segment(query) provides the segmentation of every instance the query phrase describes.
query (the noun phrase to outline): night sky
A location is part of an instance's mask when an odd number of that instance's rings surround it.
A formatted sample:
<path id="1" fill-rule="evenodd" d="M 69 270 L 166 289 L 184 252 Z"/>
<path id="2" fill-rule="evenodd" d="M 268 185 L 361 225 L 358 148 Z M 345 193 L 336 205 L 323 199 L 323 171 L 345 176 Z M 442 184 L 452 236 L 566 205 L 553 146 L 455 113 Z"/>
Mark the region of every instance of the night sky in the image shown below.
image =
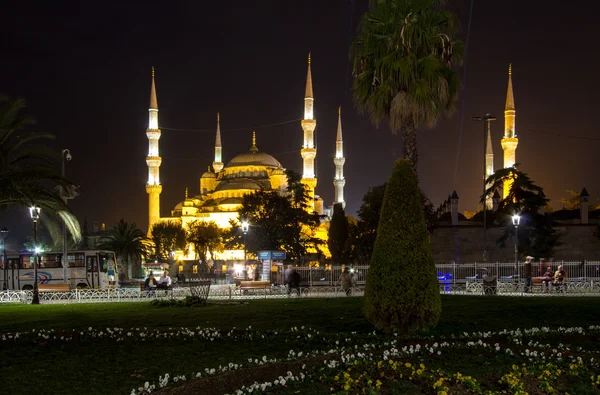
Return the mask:
<path id="1" fill-rule="evenodd" d="M 300 172 L 302 131 L 299 121 L 268 127 L 258 127 L 302 118 L 307 52 L 311 52 L 317 126 L 317 192 L 329 206 L 332 202 L 337 106 L 342 106 L 344 140 L 347 213 L 355 214 L 368 187 L 384 183 L 401 152 L 402 136 L 392 134 L 385 124 L 376 129 L 365 115 L 359 115 L 352 103 L 349 45 L 368 0 L 307 0 L 263 1 L 196 1 L 42 2 L 20 1 L 4 6 L 0 69 L 0 92 L 28 99 L 28 111 L 38 119 L 35 129 L 56 134 L 56 148 L 69 148 L 74 158 L 67 166 L 67 177 L 80 185 L 80 196 L 69 202 L 79 219 L 112 225 L 122 217 L 147 229 L 146 168 L 148 111 L 151 67 L 155 66 L 159 110 L 162 194 L 160 215 L 167 216 L 189 186 L 190 194 L 198 193 L 199 178 L 213 160 L 216 113 L 220 111 L 224 162 L 250 147 L 252 130 L 256 130 L 258 148 L 275 156 L 283 166 Z M 498 117 L 492 128 L 496 169 L 502 166 L 501 142 L 508 64 L 512 62 L 516 110 L 517 162 L 542 187 L 557 209 L 566 189 L 587 188 L 592 203 L 600 203 L 600 183 L 595 171 L 599 164 L 595 112 L 599 105 L 600 80 L 596 72 L 597 29 L 594 13 L 568 14 L 562 4 L 545 3 L 542 8 L 533 2 L 488 0 L 474 3 L 464 84 L 455 114 L 432 129 L 419 130 L 419 174 L 422 187 L 436 207 L 455 189 L 460 197 L 459 210 L 475 210 L 482 185 L 483 149 L 483 125 L 469 119 L 489 112 Z M 0 214 L 0 227 L 7 226 L 15 235 L 29 233 L 30 223 L 25 208 Z M 463 39 L 467 33 L 470 1 L 450 2 L 461 19 Z"/>

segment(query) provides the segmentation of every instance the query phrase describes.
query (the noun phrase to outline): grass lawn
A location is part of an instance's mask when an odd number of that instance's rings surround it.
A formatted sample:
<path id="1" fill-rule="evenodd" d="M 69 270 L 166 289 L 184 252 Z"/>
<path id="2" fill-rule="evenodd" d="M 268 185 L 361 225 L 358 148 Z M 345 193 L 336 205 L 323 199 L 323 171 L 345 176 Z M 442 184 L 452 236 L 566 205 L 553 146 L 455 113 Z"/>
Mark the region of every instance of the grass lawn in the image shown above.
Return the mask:
<path id="1" fill-rule="evenodd" d="M 36 330 L 56 330 L 46 336 L 28 335 L 0 342 L 3 367 L 0 371 L 1 392 L 13 394 L 43 393 L 70 394 L 127 394 L 147 381 L 156 383 L 160 375 L 186 375 L 188 382 L 183 386 L 168 386 L 171 393 L 224 393 L 254 382 L 271 381 L 271 376 L 308 365 L 305 371 L 312 381 L 310 385 L 291 383 L 270 393 L 310 393 L 330 393 L 329 388 L 337 384 L 336 375 L 318 371 L 323 363 L 319 351 L 338 350 L 333 355 L 359 350 L 376 355 L 387 348 L 419 343 L 456 339 L 465 332 L 482 332 L 541 327 L 587 327 L 600 324 L 600 298 L 584 297 L 498 297 L 442 296 L 443 312 L 439 325 L 428 332 L 399 342 L 393 335 L 373 334 L 373 329 L 361 312 L 362 298 L 258 300 L 239 303 L 210 304 L 206 307 L 155 307 L 147 303 L 44 305 L 0 305 L 0 337 Z M 511 389 L 497 381 L 516 364 L 533 362 L 518 353 L 520 349 L 534 349 L 542 344 L 554 348 L 566 347 L 564 361 L 569 352 L 577 352 L 585 358 L 589 352 L 600 360 L 599 330 L 582 333 L 551 332 L 541 335 L 535 334 L 515 342 L 514 336 L 497 334 L 486 340 L 491 346 L 457 346 L 432 355 L 410 354 L 405 360 L 427 365 L 424 375 L 440 369 L 449 374 L 457 371 L 474 376 L 480 385 L 499 391 Z M 428 379 L 399 380 L 399 370 L 393 374 L 387 371 L 383 377 L 397 377 L 381 384 L 383 393 L 436 393 Z M 260 359 L 277 360 L 261 366 L 230 371 L 193 381 L 189 380 L 191 374 L 231 364 L 248 364 L 248 359 Z M 600 393 L 589 381 L 585 387 L 576 387 L 578 380 L 562 380 L 562 375 L 556 384 L 575 393 Z M 106 328 L 125 328 L 123 334 L 106 336 Z M 218 334 L 198 333 L 197 327 L 219 329 Z M 509 347 L 516 355 L 493 351 L 496 343 L 504 350 Z M 532 384 L 520 372 L 525 388 Z M 184 327 L 193 330 L 194 334 L 176 329 Z M 366 371 L 374 367 L 356 364 Z M 347 383 L 340 383 L 342 391 Z M 353 386 L 359 385 L 356 377 Z"/>

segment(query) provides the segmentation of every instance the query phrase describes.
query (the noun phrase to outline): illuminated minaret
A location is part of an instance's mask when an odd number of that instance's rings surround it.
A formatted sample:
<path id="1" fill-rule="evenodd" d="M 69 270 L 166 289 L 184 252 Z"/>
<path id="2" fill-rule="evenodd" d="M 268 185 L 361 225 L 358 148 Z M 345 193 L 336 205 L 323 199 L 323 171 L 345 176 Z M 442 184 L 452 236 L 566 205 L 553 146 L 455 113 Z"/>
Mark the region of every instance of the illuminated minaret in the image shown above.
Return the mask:
<path id="1" fill-rule="evenodd" d="M 217 112 L 217 124 L 215 144 L 215 158 L 213 164 L 213 168 L 216 174 L 223 169 L 224 165 L 222 161 L 222 146 L 221 142 L 220 123 L 220 116 Z"/>
<path id="2" fill-rule="evenodd" d="M 149 111 L 149 124 L 146 133 L 149 143 L 149 149 L 146 161 L 148 168 L 148 181 L 146 187 L 146 191 L 149 196 L 149 215 L 148 234 L 151 234 L 152 226 L 160 219 L 160 195 L 162 191 L 162 186 L 160 183 L 159 170 L 162 160 L 159 154 L 159 140 L 161 136 L 161 132 L 158 125 L 158 108 L 157 99 L 154 76 L 154 68 L 152 68 L 152 76 Z"/>
<path id="3" fill-rule="evenodd" d="M 343 168 L 345 161 L 343 149 L 342 127 L 341 120 L 341 106 L 338 110 L 338 123 L 336 139 L 336 152 L 334 160 L 335 168 L 335 176 L 333 181 L 335 190 L 334 204 L 340 202 L 345 209 L 344 190 L 345 180 L 343 172 Z"/>
<path id="4" fill-rule="evenodd" d="M 491 134 L 491 125 L 489 121 L 487 121 L 487 140 L 485 160 L 486 160 L 486 170 L 485 179 L 494 174 L 494 167 L 493 152 Z M 486 197 L 487 209 L 492 209 L 493 205 L 493 193 Z M 486 184 L 486 189 L 490 187 L 490 183 Z"/>
<path id="5" fill-rule="evenodd" d="M 311 66 L 311 58 L 309 52 L 308 61 L 308 66 L 304 104 L 304 119 L 300 122 L 304 133 L 303 146 L 301 151 L 301 155 L 303 159 L 303 166 L 302 183 L 307 187 L 310 198 L 308 204 L 308 211 L 314 211 L 314 196 L 317 180 L 315 173 L 314 162 L 316 155 L 316 150 L 314 142 L 314 133 L 316 126 L 316 122 L 313 111 L 314 102 L 312 85 Z"/>
<path id="6" fill-rule="evenodd" d="M 512 67 L 509 65 L 508 85 L 505 110 L 505 126 L 504 137 L 501 141 L 501 144 L 504 151 L 504 169 L 513 166 L 516 162 L 516 151 L 518 143 L 517 135 L 515 129 L 515 119 L 516 115 L 513 92 L 512 79 Z M 512 180 L 509 180 L 503 183 L 503 198 L 506 198 L 512 184 Z"/>

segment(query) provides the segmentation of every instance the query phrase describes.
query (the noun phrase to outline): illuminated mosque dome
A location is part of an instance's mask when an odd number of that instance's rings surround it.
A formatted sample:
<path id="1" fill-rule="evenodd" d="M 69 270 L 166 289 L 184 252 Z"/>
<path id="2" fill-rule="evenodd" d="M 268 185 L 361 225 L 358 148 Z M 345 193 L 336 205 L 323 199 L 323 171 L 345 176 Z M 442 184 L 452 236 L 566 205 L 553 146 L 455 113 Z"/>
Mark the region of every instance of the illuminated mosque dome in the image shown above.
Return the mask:
<path id="1" fill-rule="evenodd" d="M 229 161 L 225 168 L 239 167 L 254 166 L 264 166 L 268 167 L 281 168 L 281 163 L 272 156 L 264 152 L 260 152 L 256 146 L 256 136 L 254 132 L 253 133 L 252 146 L 248 152 L 239 154 Z"/>

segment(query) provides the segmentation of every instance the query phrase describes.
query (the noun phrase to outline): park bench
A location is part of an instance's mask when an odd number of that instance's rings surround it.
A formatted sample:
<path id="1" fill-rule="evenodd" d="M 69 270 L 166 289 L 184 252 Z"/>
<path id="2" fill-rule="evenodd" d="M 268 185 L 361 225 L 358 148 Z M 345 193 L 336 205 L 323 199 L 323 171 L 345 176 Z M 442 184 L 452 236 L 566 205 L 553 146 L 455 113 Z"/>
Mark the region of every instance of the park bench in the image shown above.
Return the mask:
<path id="1" fill-rule="evenodd" d="M 241 290 L 245 293 L 246 293 L 250 290 L 268 289 L 272 286 L 271 285 L 270 281 L 241 281 L 240 284 L 240 290 Z"/>
<path id="2" fill-rule="evenodd" d="M 55 292 L 53 293 L 62 292 L 71 292 L 70 286 L 71 285 L 67 284 L 62 283 L 64 284 L 39 284 L 38 287 L 38 291 L 41 292 Z"/>

